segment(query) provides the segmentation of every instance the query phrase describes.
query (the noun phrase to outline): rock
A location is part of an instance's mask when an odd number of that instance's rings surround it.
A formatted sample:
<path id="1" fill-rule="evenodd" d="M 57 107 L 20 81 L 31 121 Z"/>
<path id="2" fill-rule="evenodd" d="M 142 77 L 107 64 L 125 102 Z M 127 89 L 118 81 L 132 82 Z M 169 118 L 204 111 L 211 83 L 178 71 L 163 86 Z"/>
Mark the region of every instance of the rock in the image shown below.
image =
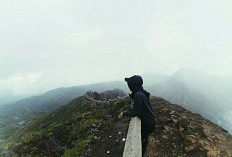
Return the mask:
<path id="1" fill-rule="evenodd" d="M 210 135 L 210 130 L 206 128 L 205 129 L 204 127 L 203 132 L 206 137 L 209 137 Z"/>
<path id="2" fill-rule="evenodd" d="M 212 135 L 213 135 L 215 134 L 211 134 L 212 130 L 213 129 L 205 124 L 206 122 L 203 124 L 202 123 L 202 127 L 203 135 L 206 137 L 210 137 L 210 139 Z"/>
<path id="3" fill-rule="evenodd" d="M 185 131 L 184 130 L 184 128 L 180 126 L 179 128 L 179 132 Z"/>
<path id="4" fill-rule="evenodd" d="M 223 156 L 230 156 L 228 157 L 232 156 L 232 154 L 227 150 L 221 150 L 220 152 L 221 156 L 225 157 Z"/>
<path id="5" fill-rule="evenodd" d="M 177 119 L 177 116 L 175 115 L 171 115 L 171 119 L 174 120 L 172 119 Z"/>
<path id="6" fill-rule="evenodd" d="M 189 128 L 194 129 L 198 128 L 199 126 L 193 122 L 192 124 L 191 122 Z"/>
<path id="7" fill-rule="evenodd" d="M 184 138 L 188 141 L 192 143 L 196 143 L 196 137 L 193 135 L 186 135 L 186 138 Z"/>
<path id="8" fill-rule="evenodd" d="M 178 121 L 178 119 L 174 119 L 173 117 L 172 121 L 175 123 L 179 122 Z"/>
<path id="9" fill-rule="evenodd" d="M 168 139 L 169 138 L 165 135 L 162 135 L 163 140 L 164 139 Z"/>
<path id="10" fill-rule="evenodd" d="M 170 132 L 171 130 L 171 128 L 169 126 L 165 125 L 164 127 L 167 132 Z"/>
<path id="11" fill-rule="evenodd" d="M 215 134 L 215 137 L 221 141 L 224 139 L 223 136 L 223 134 Z"/>
<path id="12" fill-rule="evenodd" d="M 107 151 L 107 154 L 111 153 L 109 152 L 111 151 Z"/>
<path id="13" fill-rule="evenodd" d="M 187 119 L 187 117 L 183 115 L 183 116 L 180 117 L 181 121 L 183 119 Z"/>
<path id="14" fill-rule="evenodd" d="M 169 113 L 170 115 L 175 114 L 175 111 L 172 111 Z"/>
<path id="15" fill-rule="evenodd" d="M 168 111 L 168 109 L 167 108 L 163 108 L 162 111 Z"/>
<path id="16" fill-rule="evenodd" d="M 189 147 L 185 147 L 185 151 L 188 153 L 195 149 L 195 146 L 187 146 Z"/>
<path id="17" fill-rule="evenodd" d="M 207 157 L 219 157 L 220 155 L 220 150 L 211 150 L 207 152 Z"/>
<path id="18" fill-rule="evenodd" d="M 171 138 L 174 140 L 172 141 L 175 141 L 179 138 L 176 137 Z"/>
<path id="19" fill-rule="evenodd" d="M 124 138 L 121 140 L 124 142 L 127 140 Z"/>
<path id="20" fill-rule="evenodd" d="M 175 149 L 176 147 L 175 143 L 172 143 L 172 145 Z"/>

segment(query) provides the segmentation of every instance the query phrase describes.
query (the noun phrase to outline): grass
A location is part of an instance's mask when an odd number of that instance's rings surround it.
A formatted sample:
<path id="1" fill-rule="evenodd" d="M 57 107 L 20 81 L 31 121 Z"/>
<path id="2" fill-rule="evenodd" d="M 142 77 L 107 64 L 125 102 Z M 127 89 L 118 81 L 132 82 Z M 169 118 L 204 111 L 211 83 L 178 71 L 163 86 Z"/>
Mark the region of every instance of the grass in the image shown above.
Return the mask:
<path id="1" fill-rule="evenodd" d="M 21 127 L 16 131 L 15 131 L 10 134 L 10 138 L 2 144 L 0 144 L 0 156 L 30 156 L 34 157 L 51 156 L 61 156 L 65 157 L 76 156 L 80 156 L 90 143 L 93 142 L 100 130 L 105 128 L 108 124 L 102 117 L 100 109 L 96 106 L 95 102 L 88 100 L 83 96 L 73 100 L 73 101 L 68 104 L 61 107 L 55 111 L 35 117 L 35 120 L 23 127 Z M 118 114 L 128 108 L 128 101 L 124 100 L 118 100 L 112 106 L 110 110 L 110 114 L 116 119 L 117 119 Z"/>
<path id="2" fill-rule="evenodd" d="M 89 143 L 93 140 L 95 135 L 106 125 L 106 122 L 102 119 L 99 111 L 93 102 L 89 100 L 84 97 L 79 97 L 68 104 L 61 107 L 56 111 L 47 114 L 39 118 L 35 121 L 28 125 L 20 129 L 12 134 L 11 138 L 0 146 L 0 150 L 4 151 L 0 154 L 3 156 L 9 153 L 15 156 L 68 156 L 72 155 L 76 156 L 80 155 Z"/>
<path id="3" fill-rule="evenodd" d="M 123 111 L 124 111 L 130 107 L 127 100 L 123 99 L 118 99 L 120 100 L 117 100 L 111 108 L 110 110 L 110 114 L 114 117 L 115 121 L 118 119 L 118 115 Z"/>

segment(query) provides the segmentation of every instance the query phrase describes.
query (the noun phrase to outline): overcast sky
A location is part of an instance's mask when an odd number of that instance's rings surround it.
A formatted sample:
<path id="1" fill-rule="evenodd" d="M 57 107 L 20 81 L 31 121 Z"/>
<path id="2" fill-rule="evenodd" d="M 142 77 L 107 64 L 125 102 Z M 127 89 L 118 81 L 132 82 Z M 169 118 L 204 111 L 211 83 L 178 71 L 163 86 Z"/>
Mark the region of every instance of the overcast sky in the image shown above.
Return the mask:
<path id="1" fill-rule="evenodd" d="M 209 73 L 224 76 L 232 76 L 232 0 L 148 0 L 144 1 L 128 0 L 118 0 L 116 1 L 104 0 L 1 0 L 0 2 L 0 91 L 10 91 L 16 94 L 42 92 L 57 87 L 79 85 L 97 82 L 116 80 L 135 74 L 149 73 L 164 74 L 168 75 L 183 68 L 199 70 Z"/>

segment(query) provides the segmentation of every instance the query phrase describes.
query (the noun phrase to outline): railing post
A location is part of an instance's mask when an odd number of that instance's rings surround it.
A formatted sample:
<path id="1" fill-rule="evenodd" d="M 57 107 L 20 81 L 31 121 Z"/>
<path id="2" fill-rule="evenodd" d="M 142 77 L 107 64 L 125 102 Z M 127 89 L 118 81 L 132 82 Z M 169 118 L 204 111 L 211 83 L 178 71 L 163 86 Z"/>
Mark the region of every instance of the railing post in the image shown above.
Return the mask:
<path id="1" fill-rule="evenodd" d="M 128 131 L 127 136 L 126 142 L 124 148 L 123 157 L 142 157 L 142 151 L 141 134 L 141 121 L 139 117 L 133 117 L 130 122 Z"/>

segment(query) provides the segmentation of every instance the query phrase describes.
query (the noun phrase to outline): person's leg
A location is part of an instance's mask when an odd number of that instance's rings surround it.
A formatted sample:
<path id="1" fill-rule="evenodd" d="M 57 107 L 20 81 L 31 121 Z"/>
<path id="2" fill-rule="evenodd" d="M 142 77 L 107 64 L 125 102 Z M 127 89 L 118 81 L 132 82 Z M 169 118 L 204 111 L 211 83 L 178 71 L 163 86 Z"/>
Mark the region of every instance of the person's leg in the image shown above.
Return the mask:
<path id="1" fill-rule="evenodd" d="M 147 143 L 148 143 L 149 131 L 147 127 L 143 124 L 142 123 L 141 129 L 141 133 L 142 147 L 142 157 L 144 157 L 146 151 Z"/>
<path id="2" fill-rule="evenodd" d="M 144 124 L 142 124 L 141 127 L 141 134 L 142 140 L 141 138 L 142 142 L 142 157 L 144 157 L 146 150 L 147 145 L 148 143 L 149 134 L 153 132 L 154 128 L 155 130 L 154 126 L 148 126 Z"/>

